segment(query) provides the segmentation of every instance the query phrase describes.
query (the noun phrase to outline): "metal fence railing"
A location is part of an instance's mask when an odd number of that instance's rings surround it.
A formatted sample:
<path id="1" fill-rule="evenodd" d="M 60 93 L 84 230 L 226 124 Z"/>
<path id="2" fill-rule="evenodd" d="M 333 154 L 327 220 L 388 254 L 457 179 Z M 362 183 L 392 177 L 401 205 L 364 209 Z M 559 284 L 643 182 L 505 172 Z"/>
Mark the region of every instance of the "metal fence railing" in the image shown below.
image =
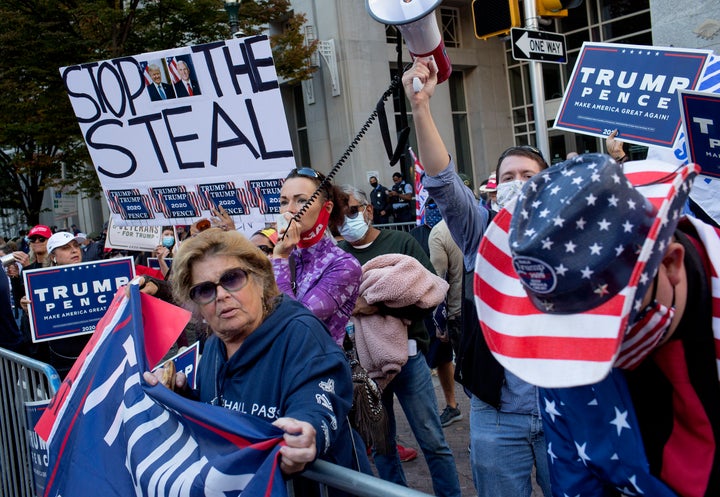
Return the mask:
<path id="1" fill-rule="evenodd" d="M 321 483 L 321 496 L 328 496 L 327 487 L 342 490 L 358 497 L 430 497 L 430 495 L 416 490 L 393 483 L 321 460 L 317 460 L 302 473 L 304 477 Z"/>
<path id="2" fill-rule="evenodd" d="M 418 225 L 414 222 L 407 222 L 405 223 L 393 223 L 381 224 L 375 225 L 376 228 L 381 229 L 389 229 L 401 231 L 409 232 Z"/>
<path id="3" fill-rule="evenodd" d="M 50 400 L 61 385 L 60 379 L 54 368 L 37 360 L 0 348 L 0 497 L 31 497 L 35 495 L 33 484 L 31 453 L 27 432 L 33 428 L 27 426 L 26 403 Z"/>

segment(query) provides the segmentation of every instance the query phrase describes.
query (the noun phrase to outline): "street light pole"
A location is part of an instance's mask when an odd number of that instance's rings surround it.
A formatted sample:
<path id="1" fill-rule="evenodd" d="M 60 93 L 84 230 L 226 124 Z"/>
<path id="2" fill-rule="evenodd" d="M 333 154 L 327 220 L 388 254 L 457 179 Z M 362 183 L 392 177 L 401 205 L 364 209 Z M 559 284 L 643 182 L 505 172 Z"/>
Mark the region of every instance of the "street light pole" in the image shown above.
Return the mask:
<path id="1" fill-rule="evenodd" d="M 238 31 L 238 13 L 241 0 L 225 0 L 224 3 L 225 10 L 227 11 L 229 18 L 230 32 L 232 38 Z"/>

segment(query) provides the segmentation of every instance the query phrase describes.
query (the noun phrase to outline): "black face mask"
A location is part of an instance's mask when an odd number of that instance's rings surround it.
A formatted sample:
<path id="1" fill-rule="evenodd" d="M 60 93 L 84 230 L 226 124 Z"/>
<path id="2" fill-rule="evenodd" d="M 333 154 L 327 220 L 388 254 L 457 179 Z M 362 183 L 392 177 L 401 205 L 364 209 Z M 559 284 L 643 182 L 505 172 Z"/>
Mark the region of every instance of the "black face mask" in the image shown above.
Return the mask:
<path id="1" fill-rule="evenodd" d="M 377 182 L 370 182 L 370 185 L 372 188 L 376 188 L 378 184 Z"/>

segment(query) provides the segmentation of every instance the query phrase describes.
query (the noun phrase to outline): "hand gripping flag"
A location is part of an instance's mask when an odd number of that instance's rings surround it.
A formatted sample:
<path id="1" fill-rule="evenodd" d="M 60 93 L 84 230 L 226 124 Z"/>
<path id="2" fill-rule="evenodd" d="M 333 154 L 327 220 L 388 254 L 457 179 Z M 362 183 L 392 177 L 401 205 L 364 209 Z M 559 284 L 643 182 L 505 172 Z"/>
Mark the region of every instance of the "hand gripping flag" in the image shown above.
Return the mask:
<path id="1" fill-rule="evenodd" d="M 160 385 L 151 387 L 142 380 L 142 373 L 151 369 L 144 346 L 144 332 L 151 327 L 142 316 L 140 292 L 132 285 L 130 298 L 119 291 L 110 308 L 99 324 L 82 363 L 77 364 L 78 369 L 64 398 L 54 400 L 47 411 L 57 415 L 48 437 L 49 466 L 45 497 L 67 497 L 89 495 L 118 496 L 224 496 L 286 496 L 286 488 L 278 467 L 282 431 L 263 420 L 183 398 Z M 35 428 L 42 436 L 42 419 Z"/>

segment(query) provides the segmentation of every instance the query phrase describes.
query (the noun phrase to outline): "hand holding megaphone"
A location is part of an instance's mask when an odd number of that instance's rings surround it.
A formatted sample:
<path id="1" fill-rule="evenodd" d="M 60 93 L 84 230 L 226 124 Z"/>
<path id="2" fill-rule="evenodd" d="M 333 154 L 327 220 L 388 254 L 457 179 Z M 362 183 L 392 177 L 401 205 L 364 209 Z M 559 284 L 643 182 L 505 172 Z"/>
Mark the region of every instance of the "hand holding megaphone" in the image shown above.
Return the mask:
<path id="1" fill-rule="evenodd" d="M 417 57 L 413 64 L 403 75 L 402 79 L 407 97 L 412 101 L 423 90 L 428 96 L 432 96 L 435 87 L 438 81 L 438 70 L 436 65 L 431 57 Z"/>
<path id="2" fill-rule="evenodd" d="M 429 70 L 428 79 L 431 75 L 435 77 L 435 83 L 437 83 L 437 79 L 438 69 L 433 57 L 429 55 L 429 57 L 423 59 L 427 62 L 427 66 Z M 414 93 L 419 93 L 424 87 L 426 79 L 422 81 L 419 76 L 414 76 L 412 80 L 412 84 Z M 416 58 L 413 67 L 415 67 L 416 63 L 420 58 Z"/>

